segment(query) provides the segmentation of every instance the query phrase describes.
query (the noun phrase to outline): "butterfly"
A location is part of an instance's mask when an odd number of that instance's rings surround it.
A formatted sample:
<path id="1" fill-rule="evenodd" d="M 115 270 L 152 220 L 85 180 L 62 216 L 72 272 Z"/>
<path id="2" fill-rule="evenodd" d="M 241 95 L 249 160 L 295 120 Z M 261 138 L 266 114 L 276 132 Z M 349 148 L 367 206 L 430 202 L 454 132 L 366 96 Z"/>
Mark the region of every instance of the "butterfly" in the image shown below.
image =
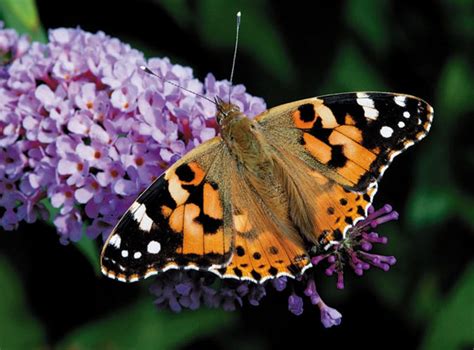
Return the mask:
<path id="1" fill-rule="evenodd" d="M 236 105 L 216 98 L 216 119 L 220 129 L 220 135 L 196 147 L 175 163 L 140 195 L 119 221 L 104 245 L 101 256 L 102 272 L 108 277 L 125 282 L 133 282 L 172 269 L 190 269 L 210 271 L 223 278 L 232 278 L 260 283 L 281 276 L 296 277 L 312 266 L 310 253 L 315 247 L 320 250 L 332 242 L 344 239 L 349 228 L 365 217 L 377 190 L 377 184 L 394 157 L 427 135 L 433 119 L 433 107 L 417 97 L 401 94 L 377 92 L 357 92 L 329 95 L 292 102 L 267 110 L 253 119 L 247 118 Z"/>

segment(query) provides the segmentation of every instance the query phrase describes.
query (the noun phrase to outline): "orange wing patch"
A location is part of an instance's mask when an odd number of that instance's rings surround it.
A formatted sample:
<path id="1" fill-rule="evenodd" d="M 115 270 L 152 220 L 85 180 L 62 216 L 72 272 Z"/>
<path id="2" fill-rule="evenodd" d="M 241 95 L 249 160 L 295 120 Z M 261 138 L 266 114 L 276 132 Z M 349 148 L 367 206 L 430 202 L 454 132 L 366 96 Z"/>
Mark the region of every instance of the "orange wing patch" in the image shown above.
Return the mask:
<path id="1" fill-rule="evenodd" d="M 366 193 L 362 193 L 352 192 L 345 189 L 340 185 L 314 171 L 313 176 L 319 186 L 318 192 L 315 196 L 315 221 L 317 230 L 314 234 L 318 238 L 318 242 L 323 245 L 332 240 L 340 240 L 345 236 L 347 229 L 354 225 L 357 221 L 365 217 L 368 209 L 377 190 L 377 186 L 370 187 Z"/>
<path id="2" fill-rule="evenodd" d="M 267 231 L 261 232 L 257 232 L 250 223 L 247 216 L 244 211 L 234 215 L 235 239 L 234 253 L 228 267 L 218 270 L 221 276 L 227 278 L 232 278 L 248 280 L 261 283 L 268 279 L 284 275 L 293 277 L 303 272 L 306 268 L 311 266 L 309 257 L 303 247 L 297 245 L 289 239 L 283 237 L 277 233 L 272 233 Z"/>
<path id="3" fill-rule="evenodd" d="M 201 209 L 195 204 L 188 204 L 184 206 L 183 225 L 183 240 L 182 253 L 185 254 L 204 255 L 204 228 L 202 224 L 197 221 L 197 219 L 201 211 Z"/>
<path id="4" fill-rule="evenodd" d="M 206 181 L 204 172 L 197 162 L 192 162 L 179 167 L 174 171 L 168 172 L 165 177 L 168 181 L 168 189 L 171 196 L 176 201 L 176 208 L 172 210 L 166 206 L 162 206 L 161 211 L 168 215 L 170 228 L 176 233 L 182 235 L 182 245 L 177 248 L 176 253 L 191 256 L 221 256 L 231 251 L 231 239 L 225 238 L 224 229 L 222 199 L 217 188 L 217 184 Z"/>
<path id="5" fill-rule="evenodd" d="M 355 125 L 354 119 L 351 115 L 347 114 L 342 122 L 348 124 L 339 124 L 336 118 L 328 107 L 326 107 L 320 99 L 315 102 L 301 105 L 293 114 L 293 118 L 296 127 L 304 131 L 300 142 L 309 154 L 310 154 L 319 162 L 337 173 L 339 182 L 345 186 L 356 187 L 363 177 L 370 169 L 377 157 L 379 150 L 370 150 L 360 144 L 363 140 L 361 131 Z"/>

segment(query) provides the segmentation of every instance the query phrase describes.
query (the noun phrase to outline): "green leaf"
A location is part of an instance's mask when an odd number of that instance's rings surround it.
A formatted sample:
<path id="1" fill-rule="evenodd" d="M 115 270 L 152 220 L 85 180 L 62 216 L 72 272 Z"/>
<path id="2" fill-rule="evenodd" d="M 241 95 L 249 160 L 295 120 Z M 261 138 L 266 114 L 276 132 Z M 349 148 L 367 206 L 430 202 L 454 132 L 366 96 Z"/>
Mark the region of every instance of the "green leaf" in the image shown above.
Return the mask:
<path id="1" fill-rule="evenodd" d="M 166 311 L 158 311 L 147 298 L 128 308 L 117 312 L 110 316 L 97 322 L 91 323 L 67 335 L 58 347 L 58 349 L 131 349 L 173 349 L 188 342 L 194 338 L 199 337 L 231 325 L 234 319 L 234 315 L 220 310 L 201 309 L 197 311 L 188 311 L 177 314 Z"/>
<path id="2" fill-rule="evenodd" d="M 370 44 L 373 50 L 379 53 L 387 50 L 390 43 L 388 39 L 390 30 L 388 18 L 388 2 L 385 0 L 352 0 L 347 2 L 345 16 L 350 29 Z"/>
<path id="3" fill-rule="evenodd" d="M 30 34 L 32 40 L 46 42 L 46 36 L 41 26 L 36 8 L 35 1 L 33 0 L 0 0 L 0 12 L 7 28 L 8 27 L 15 29 L 20 33 Z"/>
<path id="4" fill-rule="evenodd" d="M 44 333 L 38 321 L 33 317 L 28 309 L 22 287 L 15 272 L 4 258 L 0 256 L 0 285 L 3 286 L 0 301 L 0 349 L 38 349 L 44 342 Z"/>
<path id="5" fill-rule="evenodd" d="M 422 350 L 436 350 L 465 349 L 474 347 L 474 264 L 471 263 L 467 268 L 455 287 L 453 289 L 444 302 L 442 307 L 436 315 L 428 329 L 421 347 Z"/>

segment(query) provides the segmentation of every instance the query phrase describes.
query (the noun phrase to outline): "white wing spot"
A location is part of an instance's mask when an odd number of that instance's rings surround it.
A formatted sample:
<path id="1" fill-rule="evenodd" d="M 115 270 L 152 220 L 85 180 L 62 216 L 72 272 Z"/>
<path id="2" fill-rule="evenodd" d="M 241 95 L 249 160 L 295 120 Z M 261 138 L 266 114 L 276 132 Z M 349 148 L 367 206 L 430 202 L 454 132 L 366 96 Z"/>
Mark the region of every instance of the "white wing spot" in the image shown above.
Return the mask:
<path id="1" fill-rule="evenodd" d="M 156 254 L 160 252 L 161 248 L 161 246 L 159 242 L 155 241 L 150 241 L 147 247 L 147 249 L 148 253 L 152 254 Z"/>
<path id="2" fill-rule="evenodd" d="M 135 259 L 140 259 L 142 255 L 141 252 L 135 252 L 133 256 Z"/>
<path id="3" fill-rule="evenodd" d="M 406 105 L 406 96 L 400 95 L 398 95 L 394 97 L 394 100 L 396 104 L 402 107 L 405 107 Z"/>
<path id="4" fill-rule="evenodd" d="M 120 249 L 121 241 L 121 237 L 117 234 L 116 234 L 112 236 L 109 242 L 109 244 L 113 246 L 118 249 L 119 247 Z"/>
<path id="5" fill-rule="evenodd" d="M 367 118 L 376 120 L 379 115 L 379 113 L 377 109 L 375 109 L 374 102 L 367 94 L 363 93 L 357 93 L 357 97 L 356 102 L 362 107 L 364 111 L 364 116 Z"/>
<path id="6" fill-rule="evenodd" d="M 380 133 L 382 137 L 387 138 L 391 137 L 393 133 L 393 129 L 391 127 L 387 126 L 384 126 L 380 129 Z"/>
<path id="7" fill-rule="evenodd" d="M 403 112 L 403 117 L 406 118 L 410 118 L 410 112 L 406 111 Z"/>
<path id="8" fill-rule="evenodd" d="M 398 124 L 399 129 L 400 128 L 404 128 L 405 127 L 405 123 L 402 121 L 401 120 Z"/>
<path id="9" fill-rule="evenodd" d="M 146 213 L 140 223 L 139 228 L 144 231 L 146 232 L 150 232 L 152 227 L 153 221 Z"/>
<path id="10" fill-rule="evenodd" d="M 370 98 L 366 96 L 360 98 L 358 94 L 357 102 L 360 106 L 365 107 L 369 107 L 374 108 L 374 101 Z"/>
<path id="11" fill-rule="evenodd" d="M 122 249 L 121 254 L 123 258 L 127 258 L 129 254 L 127 250 L 123 250 Z"/>
<path id="12" fill-rule="evenodd" d="M 369 119 L 373 119 L 374 120 L 378 118 L 379 114 L 378 110 L 374 108 L 364 107 L 363 106 L 364 112 L 364 116 Z"/>
<path id="13" fill-rule="evenodd" d="M 133 216 L 134 220 L 138 222 L 140 230 L 147 232 L 150 232 L 152 227 L 153 221 L 146 213 L 146 206 L 143 204 L 139 204 L 138 202 L 134 202 L 131 207 L 131 213 Z"/>

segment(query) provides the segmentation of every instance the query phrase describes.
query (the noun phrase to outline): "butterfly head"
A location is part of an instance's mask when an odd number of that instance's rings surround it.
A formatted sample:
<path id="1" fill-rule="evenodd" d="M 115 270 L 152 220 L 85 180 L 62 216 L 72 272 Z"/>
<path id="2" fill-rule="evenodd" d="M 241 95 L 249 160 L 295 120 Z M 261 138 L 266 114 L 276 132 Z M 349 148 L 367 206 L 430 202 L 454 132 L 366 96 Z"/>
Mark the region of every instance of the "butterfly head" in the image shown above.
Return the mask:
<path id="1" fill-rule="evenodd" d="M 216 96 L 215 101 L 217 109 L 216 118 L 218 123 L 221 128 L 226 124 L 228 124 L 230 120 L 242 114 L 239 107 L 236 105 L 229 102 L 224 102 L 221 98 L 217 97 Z"/>

